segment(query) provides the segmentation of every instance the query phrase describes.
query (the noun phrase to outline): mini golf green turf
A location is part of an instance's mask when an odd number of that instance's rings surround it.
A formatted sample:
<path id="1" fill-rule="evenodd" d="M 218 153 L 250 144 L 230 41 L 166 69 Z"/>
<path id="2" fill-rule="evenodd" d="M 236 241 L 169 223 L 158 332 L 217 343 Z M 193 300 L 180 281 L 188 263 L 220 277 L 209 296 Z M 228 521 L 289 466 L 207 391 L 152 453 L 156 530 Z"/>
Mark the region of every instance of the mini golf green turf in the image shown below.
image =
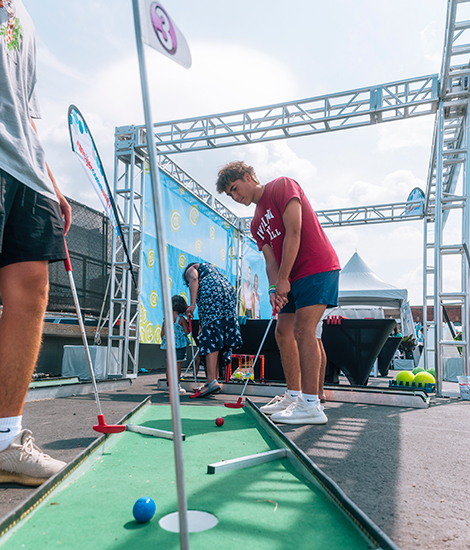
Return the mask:
<path id="1" fill-rule="evenodd" d="M 360 550 L 374 547 L 361 531 L 317 484 L 307 480 L 298 473 L 287 458 L 244 469 L 207 475 L 207 464 L 268 451 L 277 447 L 245 408 L 237 409 L 199 405 L 181 407 L 182 426 L 186 439 L 183 443 L 184 462 L 188 509 L 210 512 L 220 520 L 214 528 L 189 535 L 191 549 L 247 548 L 282 550 L 289 547 L 303 549 Z M 28 515 L 0 539 L 2 550 L 65 548 L 70 549 L 131 549 L 161 548 L 167 550 L 180 549 L 179 534 L 163 530 L 158 523 L 164 515 L 177 511 L 177 504 L 173 441 L 126 431 L 108 438 L 103 452 L 95 452 Z M 145 406 L 128 422 L 171 431 L 171 408 L 167 406 Z M 150 496 L 156 503 L 156 514 L 149 523 L 139 524 L 133 519 L 132 510 L 135 501 L 141 496 Z M 220 428 L 214 424 L 218 416 L 224 417 L 226 423 Z"/>

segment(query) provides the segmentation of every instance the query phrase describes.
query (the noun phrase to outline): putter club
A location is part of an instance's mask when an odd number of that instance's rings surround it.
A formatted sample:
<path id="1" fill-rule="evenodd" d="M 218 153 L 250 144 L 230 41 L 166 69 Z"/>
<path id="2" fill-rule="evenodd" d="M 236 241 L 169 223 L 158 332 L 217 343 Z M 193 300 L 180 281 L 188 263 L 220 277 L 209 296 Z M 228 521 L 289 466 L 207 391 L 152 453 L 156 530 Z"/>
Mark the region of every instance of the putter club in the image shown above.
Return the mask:
<path id="1" fill-rule="evenodd" d="M 192 340 L 191 338 L 191 346 L 193 357 L 193 365 L 195 384 L 195 390 L 193 394 L 189 396 L 192 400 L 200 395 L 200 391 L 197 387 L 197 382 L 195 364 L 195 359 Z M 192 336 L 192 329 L 191 318 L 188 317 L 189 324 L 191 336 Z"/>
<path id="2" fill-rule="evenodd" d="M 244 407 L 242 400 L 244 393 L 246 389 L 251 376 L 252 372 L 254 372 L 254 368 L 257 360 L 261 352 L 264 343 L 272 323 L 275 317 L 275 310 L 273 313 L 261 342 L 256 356 L 254 360 L 251 368 L 249 374 L 248 374 L 241 394 L 236 403 L 224 403 L 224 406 L 230 408 L 240 408 Z"/>
<path id="3" fill-rule="evenodd" d="M 191 342 L 192 361 L 193 367 L 195 388 L 195 392 L 198 392 L 197 385 L 197 377 L 195 361 L 196 355 L 195 357 L 194 350 L 193 340 L 192 327 L 192 323 L 191 318 L 188 318 L 191 337 L 190 344 Z"/>
<path id="4" fill-rule="evenodd" d="M 199 352 L 198 353 L 198 349 L 194 355 L 194 358 L 190 363 L 183 374 L 181 378 L 184 379 L 184 378 L 192 367 L 194 362 L 197 357 Z"/>
<path id="5" fill-rule="evenodd" d="M 66 241 L 64 237 L 64 242 L 67 258 L 64 262 L 65 269 L 68 275 L 79 324 L 87 361 L 92 382 L 95 399 L 97 404 L 99 413 L 98 418 L 98 424 L 93 426 L 93 429 L 98 432 L 106 434 L 113 433 L 119 433 L 126 430 L 126 425 L 107 425 L 103 414 L 101 408 L 96 382 L 88 344 L 80 307 L 78 297 L 72 272 L 72 267 Z"/>

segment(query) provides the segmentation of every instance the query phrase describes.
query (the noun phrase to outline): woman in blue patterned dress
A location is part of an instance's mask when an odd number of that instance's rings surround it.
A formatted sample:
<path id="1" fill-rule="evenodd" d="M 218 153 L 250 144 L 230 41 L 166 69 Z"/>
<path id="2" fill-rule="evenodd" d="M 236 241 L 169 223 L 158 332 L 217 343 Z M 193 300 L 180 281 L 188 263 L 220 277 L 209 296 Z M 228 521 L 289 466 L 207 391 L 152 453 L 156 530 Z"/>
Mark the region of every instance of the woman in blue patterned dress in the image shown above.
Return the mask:
<path id="1" fill-rule="evenodd" d="M 190 296 L 190 304 L 186 312 L 188 316 L 192 317 L 197 304 L 201 331 L 199 335 L 199 357 L 204 357 L 207 376 L 207 383 L 200 389 L 198 397 L 204 397 L 213 393 L 218 393 L 221 388 L 217 381 L 218 364 L 229 365 L 231 361 L 232 348 L 237 348 L 242 346 L 241 334 L 236 313 L 236 294 L 234 288 L 223 274 L 211 264 L 202 262 L 188 264 L 183 275 L 185 283 L 189 286 Z"/>
<path id="2" fill-rule="evenodd" d="M 186 358 L 186 349 L 189 342 L 188 336 L 189 332 L 189 327 L 185 317 L 184 317 L 187 307 L 187 302 L 181 295 L 174 295 L 172 298 L 172 304 L 175 342 L 178 377 L 178 382 L 181 377 L 181 369 L 182 363 Z M 162 340 L 161 349 L 166 350 L 165 320 L 162 325 Z M 179 385 L 179 394 L 185 394 L 186 390 Z M 167 375 L 168 388 L 169 386 L 169 373 L 167 368 Z"/>

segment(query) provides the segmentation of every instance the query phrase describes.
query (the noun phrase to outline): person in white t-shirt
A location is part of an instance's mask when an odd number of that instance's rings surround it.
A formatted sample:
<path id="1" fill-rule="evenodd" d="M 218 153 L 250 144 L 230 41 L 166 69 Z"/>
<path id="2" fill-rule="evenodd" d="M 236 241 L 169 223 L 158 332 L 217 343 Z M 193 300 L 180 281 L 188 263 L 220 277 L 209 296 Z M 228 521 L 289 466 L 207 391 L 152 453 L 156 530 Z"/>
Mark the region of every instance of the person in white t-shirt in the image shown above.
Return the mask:
<path id="1" fill-rule="evenodd" d="M 260 298 L 258 292 L 258 276 L 255 272 L 254 276 L 253 289 L 252 297 L 253 309 L 253 318 L 256 319 L 260 319 Z"/>
<path id="2" fill-rule="evenodd" d="M 253 292 L 251 284 L 251 269 L 248 265 L 247 272 L 247 277 L 242 287 L 242 315 L 249 318 L 253 318 L 253 314 L 252 309 L 253 309 L 252 296 L 252 292 Z"/>
<path id="3" fill-rule="evenodd" d="M 58 188 L 45 159 L 44 151 L 40 143 L 33 120 L 40 117 L 36 91 L 36 33 L 32 20 L 20 0 L 0 0 L 0 292 L 3 304 L 0 328 L 0 483 L 16 483 L 32 486 L 38 486 L 65 466 L 64 462 L 56 460 L 43 453 L 34 445 L 31 431 L 22 428 L 22 410 L 40 349 L 43 319 L 48 300 L 48 263 L 66 259 L 64 236 L 71 224 L 71 208 Z"/>

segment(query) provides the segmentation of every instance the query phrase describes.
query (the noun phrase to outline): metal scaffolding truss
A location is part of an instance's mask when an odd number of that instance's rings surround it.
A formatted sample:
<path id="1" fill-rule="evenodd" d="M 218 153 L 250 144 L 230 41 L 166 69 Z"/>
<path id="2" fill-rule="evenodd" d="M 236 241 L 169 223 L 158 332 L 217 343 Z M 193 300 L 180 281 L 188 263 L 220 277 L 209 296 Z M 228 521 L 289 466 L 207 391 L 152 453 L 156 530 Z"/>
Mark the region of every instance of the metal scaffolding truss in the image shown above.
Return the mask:
<path id="1" fill-rule="evenodd" d="M 322 227 L 337 227 L 357 225 L 367 225 L 381 223 L 387 223 L 403 221 L 411 221 L 423 219 L 424 215 L 424 201 L 414 201 L 371 206 L 363 206 L 347 208 L 318 211 L 316 213 Z"/>
<path id="2" fill-rule="evenodd" d="M 349 208 L 316 212 L 324 227 L 371 224 L 424 219 L 424 321 L 428 301 L 433 300 L 437 319 L 442 311 L 442 301 L 451 300 L 461 303 L 464 337 L 459 344 L 464 350 L 465 373 L 469 374 L 468 347 L 468 332 L 469 300 L 468 291 L 469 229 L 468 198 L 469 194 L 468 115 L 470 64 L 470 21 L 460 16 L 460 8 L 469 6 L 470 0 L 448 0 L 448 12 L 441 75 L 431 75 L 295 101 L 244 110 L 153 124 L 160 167 L 197 197 L 239 230 L 241 237 L 248 234 L 251 218 L 239 218 L 173 161 L 168 154 L 198 151 L 311 135 L 426 115 L 437 114 L 424 203 L 402 203 Z M 115 155 L 116 161 L 115 192 L 125 200 L 143 202 L 143 187 L 134 195 L 132 184 L 137 180 L 134 171 L 139 167 L 142 180 L 147 143 L 145 126 L 127 126 L 116 129 Z M 443 294 L 441 261 L 444 255 L 459 254 L 462 260 L 462 288 L 457 292 Z M 462 214 L 462 238 L 460 243 L 443 245 L 443 231 L 449 211 L 458 208 Z M 442 379 L 442 346 L 454 344 L 442 341 L 442 325 L 436 322 L 435 328 L 439 351 L 436 355 L 439 393 Z M 429 277 L 434 279 L 434 293 L 430 296 L 427 291 Z M 122 178 L 127 183 L 119 191 L 119 182 Z M 124 294 L 115 304 L 123 304 Z M 125 207 L 122 211 L 129 212 L 135 208 Z M 128 280 L 121 287 L 131 288 Z M 455 194 L 459 184 L 462 192 Z M 126 306 L 130 311 L 132 305 L 129 301 Z"/>
<path id="3" fill-rule="evenodd" d="M 113 231 L 109 326 L 108 339 L 107 372 L 109 376 L 136 377 L 138 369 L 139 345 L 140 287 L 141 282 L 140 269 L 143 256 L 142 240 L 143 230 L 145 159 L 133 145 L 131 138 L 127 142 L 128 148 L 121 147 L 119 153 L 115 155 L 114 178 L 114 195 L 119 214 L 124 239 L 132 261 L 133 269 L 139 288 L 134 287 L 128 264 L 123 254 L 122 242 Z"/>
<path id="4" fill-rule="evenodd" d="M 159 155 L 159 167 L 189 191 L 202 202 L 207 205 L 237 229 L 239 228 L 239 218 L 212 194 L 208 191 L 170 158 L 164 155 Z"/>
<path id="5" fill-rule="evenodd" d="M 469 147 L 470 143 L 469 124 L 470 31 L 469 10 L 470 0 L 449 0 L 448 4 L 444 51 L 441 70 L 439 107 L 435 123 L 426 192 L 423 258 L 423 321 L 425 335 L 430 328 L 434 331 L 435 364 L 437 372 L 437 392 L 441 396 L 443 375 L 445 347 L 458 347 L 463 358 L 464 367 L 463 372 L 470 375 L 469 340 L 470 336 L 469 319 L 470 310 L 469 279 L 469 223 L 470 169 Z M 462 323 L 461 341 L 444 339 L 442 322 L 434 322 L 442 320 L 447 305 L 460 306 Z M 452 255 L 460 266 L 459 288 L 448 289 L 449 270 L 444 265 Z M 461 237 L 453 238 L 446 226 L 452 212 L 460 217 Z M 434 305 L 434 318 L 431 322 L 427 317 L 427 305 Z M 425 351 L 430 347 L 425 338 Z M 452 273 L 454 277 L 456 265 L 454 261 Z M 428 361 L 425 353 L 425 366 Z"/>
<path id="6" fill-rule="evenodd" d="M 340 209 L 319 210 L 315 213 L 323 227 L 330 227 L 347 226 L 421 220 L 424 216 L 424 201 L 411 201 L 405 202 L 366 206 L 348 207 Z M 250 234 L 251 217 L 238 217 L 217 199 L 206 189 L 193 178 L 172 159 L 165 155 L 160 155 L 159 160 L 160 168 L 191 193 L 221 216 L 242 233 Z"/>
<path id="7" fill-rule="evenodd" d="M 210 149 L 303 136 L 363 126 L 435 113 L 438 102 L 438 75 L 429 75 L 421 77 L 343 92 L 245 110 L 154 124 L 156 144 L 159 153 L 177 153 Z M 136 126 L 136 147 L 146 147 L 146 131 L 144 126 Z"/>

